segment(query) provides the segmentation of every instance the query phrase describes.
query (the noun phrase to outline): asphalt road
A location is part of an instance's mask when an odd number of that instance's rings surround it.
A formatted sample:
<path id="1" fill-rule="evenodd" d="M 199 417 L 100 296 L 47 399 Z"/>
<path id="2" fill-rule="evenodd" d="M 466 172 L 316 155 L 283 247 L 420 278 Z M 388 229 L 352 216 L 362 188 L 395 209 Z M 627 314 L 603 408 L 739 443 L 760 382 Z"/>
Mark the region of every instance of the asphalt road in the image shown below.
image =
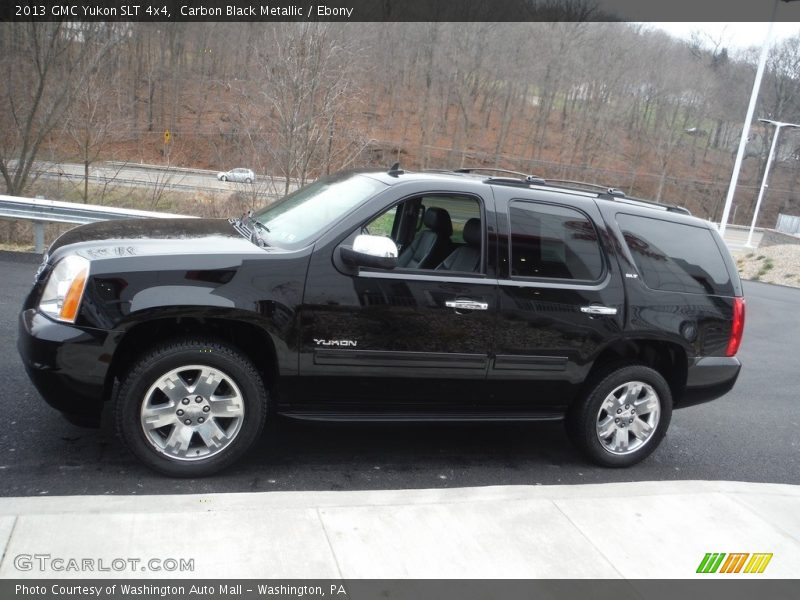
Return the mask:
<path id="1" fill-rule="evenodd" d="M 569 443 L 560 424 L 357 425 L 278 422 L 247 458 L 225 474 L 201 480 L 175 480 L 153 473 L 133 459 L 115 437 L 109 424 L 98 430 L 80 429 L 69 424 L 39 398 L 23 371 L 15 346 L 17 313 L 31 282 L 39 257 L 0 252 L 0 380 L 4 392 L 0 408 L 0 496 L 107 494 L 205 493 L 281 490 L 355 490 L 425 488 L 521 484 L 559 484 L 692 479 L 790 483 L 800 484 L 800 373 L 797 356 L 800 351 L 800 290 L 746 281 L 747 325 L 740 356 L 745 366 L 736 388 L 721 400 L 675 412 L 668 435 L 654 455 L 635 467 L 623 470 L 600 469 L 586 464 Z"/>
<path id="2" fill-rule="evenodd" d="M 100 162 L 91 166 L 89 176 L 90 182 L 107 184 L 112 186 L 153 188 L 186 191 L 224 192 L 239 191 L 245 193 L 255 192 L 261 196 L 276 198 L 284 194 L 285 179 L 257 173 L 257 181 L 253 184 L 217 180 L 216 172 L 178 167 L 161 167 L 157 165 L 145 165 L 120 163 Z M 84 166 L 80 164 L 37 162 L 34 167 L 39 172 L 39 176 L 48 179 L 63 179 L 82 183 L 84 176 Z M 293 191 L 299 187 L 296 180 L 290 180 L 289 191 Z"/>

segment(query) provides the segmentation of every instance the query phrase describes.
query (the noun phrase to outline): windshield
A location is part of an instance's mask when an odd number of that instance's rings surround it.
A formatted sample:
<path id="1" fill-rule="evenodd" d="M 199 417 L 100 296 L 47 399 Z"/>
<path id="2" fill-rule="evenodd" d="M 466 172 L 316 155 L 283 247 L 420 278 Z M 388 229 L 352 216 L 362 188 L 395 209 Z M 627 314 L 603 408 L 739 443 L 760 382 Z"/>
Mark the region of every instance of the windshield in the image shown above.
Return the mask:
<path id="1" fill-rule="evenodd" d="M 329 225 L 343 216 L 351 210 L 386 187 L 384 183 L 359 174 L 347 173 L 325 177 L 298 190 L 253 215 L 253 218 L 265 226 L 266 232 L 262 227 L 261 234 L 267 244 L 282 247 L 301 247 L 311 241 Z"/>

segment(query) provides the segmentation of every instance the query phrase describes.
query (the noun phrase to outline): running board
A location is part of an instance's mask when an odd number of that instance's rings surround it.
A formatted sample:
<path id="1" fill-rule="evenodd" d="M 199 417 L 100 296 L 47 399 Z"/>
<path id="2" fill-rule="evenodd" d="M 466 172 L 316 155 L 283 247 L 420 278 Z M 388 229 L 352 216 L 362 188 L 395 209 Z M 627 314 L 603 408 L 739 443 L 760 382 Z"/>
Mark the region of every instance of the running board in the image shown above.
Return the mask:
<path id="1" fill-rule="evenodd" d="M 474 413 L 458 412 L 454 413 L 404 412 L 393 413 L 389 412 L 355 412 L 293 411 L 278 411 L 279 415 L 296 420 L 342 422 L 521 422 L 544 421 L 558 421 L 563 420 L 564 416 L 561 412 L 543 413 L 516 412 L 494 413 Z"/>

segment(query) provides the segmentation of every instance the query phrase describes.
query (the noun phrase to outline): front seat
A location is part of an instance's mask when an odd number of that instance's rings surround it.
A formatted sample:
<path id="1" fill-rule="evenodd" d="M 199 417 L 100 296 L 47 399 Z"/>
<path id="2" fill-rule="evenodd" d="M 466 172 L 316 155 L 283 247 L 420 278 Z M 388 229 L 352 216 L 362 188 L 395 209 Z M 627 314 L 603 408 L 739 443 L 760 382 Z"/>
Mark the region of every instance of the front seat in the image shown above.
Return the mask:
<path id="1" fill-rule="evenodd" d="M 450 252 L 451 248 L 452 223 L 449 213 L 444 209 L 436 207 L 430 207 L 424 212 L 423 223 L 426 228 L 414 239 L 410 245 L 403 249 L 398 258 L 397 267 L 411 269 L 432 269 Z"/>
<path id="2" fill-rule="evenodd" d="M 466 245 L 457 247 L 437 268 L 437 270 L 443 270 L 463 272 L 471 272 L 475 273 L 479 271 L 481 256 L 481 240 L 482 236 L 481 227 L 481 222 L 479 218 L 471 218 L 464 224 L 463 235 Z"/>

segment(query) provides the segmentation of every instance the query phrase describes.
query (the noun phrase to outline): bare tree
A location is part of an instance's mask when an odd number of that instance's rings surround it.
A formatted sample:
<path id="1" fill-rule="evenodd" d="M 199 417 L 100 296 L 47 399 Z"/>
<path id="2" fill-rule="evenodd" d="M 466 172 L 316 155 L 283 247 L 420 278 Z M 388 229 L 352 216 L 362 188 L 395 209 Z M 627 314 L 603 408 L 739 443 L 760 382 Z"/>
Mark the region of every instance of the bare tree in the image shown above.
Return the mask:
<path id="1" fill-rule="evenodd" d="M 64 131 L 75 149 L 84 168 L 84 174 L 82 196 L 84 204 L 88 202 L 90 167 L 97 159 L 113 133 L 116 120 L 113 115 L 113 103 L 110 98 L 113 94 L 114 89 L 108 73 L 97 70 L 87 75 L 86 84 L 77 91 L 71 109 L 67 114 L 64 123 Z"/>
<path id="2" fill-rule="evenodd" d="M 334 140 L 344 119 L 338 119 L 347 104 L 353 104 L 357 99 L 352 84 L 352 51 L 343 40 L 336 36 L 332 24 L 304 23 L 291 26 L 283 25 L 273 28 L 265 34 L 258 57 L 260 68 L 257 94 L 252 99 L 254 109 L 250 112 L 255 122 L 245 123 L 246 128 L 259 132 L 256 150 L 266 151 L 285 180 L 284 189 L 288 192 L 292 178 L 304 183 L 314 161 L 321 161 L 327 170 L 334 155 L 330 143 Z"/>
<path id="3" fill-rule="evenodd" d="M 113 25 L 102 23 L 34 23 L 2 23 L 0 66 L 4 83 L 0 88 L 0 103 L 5 108 L 0 113 L 0 168 L 9 195 L 23 192 L 30 180 L 37 155 L 45 139 L 59 124 L 76 96 L 76 91 L 86 86 L 88 77 L 97 67 L 98 63 L 117 41 Z"/>
<path id="4" fill-rule="evenodd" d="M 770 93 L 766 95 L 765 108 L 767 115 L 771 118 L 787 121 L 793 121 L 800 118 L 800 34 L 785 40 L 773 48 L 768 59 Z"/>

